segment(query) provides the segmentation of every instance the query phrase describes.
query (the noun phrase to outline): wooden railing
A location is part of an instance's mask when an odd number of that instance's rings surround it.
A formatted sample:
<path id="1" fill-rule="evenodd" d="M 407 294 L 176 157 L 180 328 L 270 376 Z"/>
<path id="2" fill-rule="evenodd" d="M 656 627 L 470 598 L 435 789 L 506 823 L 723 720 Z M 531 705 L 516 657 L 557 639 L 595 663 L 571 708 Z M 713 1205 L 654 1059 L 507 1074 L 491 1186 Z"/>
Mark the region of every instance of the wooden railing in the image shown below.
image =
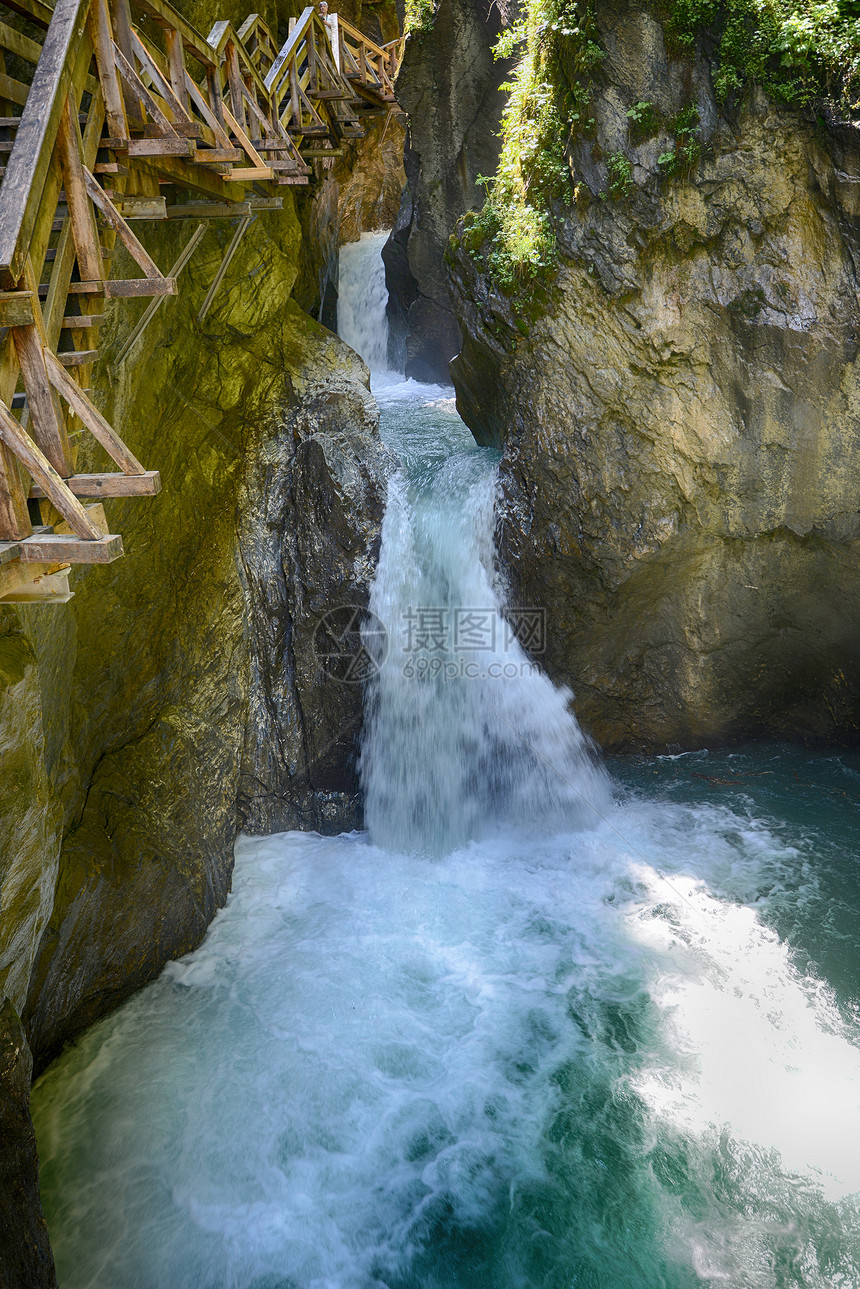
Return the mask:
<path id="1" fill-rule="evenodd" d="M 145 470 L 87 396 L 106 299 L 129 297 L 163 297 L 177 292 L 176 277 L 200 238 L 199 228 L 172 272 L 161 271 L 129 226 L 135 219 L 243 216 L 229 254 L 255 211 L 280 206 L 279 185 L 309 183 L 340 151 L 341 139 L 363 135 L 362 116 L 392 111 L 401 46 L 378 47 L 350 25 L 305 8 L 280 51 L 267 25 L 255 13 L 237 30 L 221 21 L 205 39 L 165 0 L 57 0 L 52 10 L 41 0 L 6 0 L 6 7 L 45 31 L 43 44 L 0 20 L 0 163 L 0 272 L 0 599 L 52 580 L 53 570 L 72 563 L 108 562 L 123 553 L 121 538 L 107 533 L 102 506 L 81 504 L 112 496 L 153 495 L 160 487 L 158 473 Z M 95 475 L 75 473 L 74 429 L 90 431 L 119 470 Z M 142 272 L 136 279 L 110 279 L 110 259 L 118 237 Z M 225 260 L 201 311 L 201 319 L 226 266 Z M 3 51 L 12 53 L 15 76 L 7 74 Z M 150 18 L 147 35 L 135 23 L 135 14 Z M 34 502 L 53 508 L 34 516 Z"/>

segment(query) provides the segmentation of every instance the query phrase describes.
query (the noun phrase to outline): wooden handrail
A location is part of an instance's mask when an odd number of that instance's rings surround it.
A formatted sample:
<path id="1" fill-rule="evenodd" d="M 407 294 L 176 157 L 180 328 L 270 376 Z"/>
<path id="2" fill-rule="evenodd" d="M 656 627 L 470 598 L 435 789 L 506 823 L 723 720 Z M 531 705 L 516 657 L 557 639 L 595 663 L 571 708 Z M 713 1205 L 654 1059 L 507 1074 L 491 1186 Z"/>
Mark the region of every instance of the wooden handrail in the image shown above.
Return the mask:
<path id="1" fill-rule="evenodd" d="M 56 140 L 65 100 L 72 78 L 74 61 L 84 36 L 89 0 L 57 0 L 57 4 L 35 72 L 0 193 L 0 285 L 12 286 L 21 277 L 40 206 L 42 193 Z"/>

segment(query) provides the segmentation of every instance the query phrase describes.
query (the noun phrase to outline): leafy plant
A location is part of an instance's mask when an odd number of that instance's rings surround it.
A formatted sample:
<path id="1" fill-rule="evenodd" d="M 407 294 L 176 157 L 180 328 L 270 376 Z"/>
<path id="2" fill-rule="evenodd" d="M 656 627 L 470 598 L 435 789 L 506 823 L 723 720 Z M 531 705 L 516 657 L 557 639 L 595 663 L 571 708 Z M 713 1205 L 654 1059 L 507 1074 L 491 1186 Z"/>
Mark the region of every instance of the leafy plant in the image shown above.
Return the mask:
<path id="1" fill-rule="evenodd" d="M 632 165 L 628 158 L 621 152 L 617 152 L 610 155 L 607 161 L 607 167 L 609 181 L 607 191 L 608 196 L 617 200 L 630 195 L 635 187 L 632 176 Z"/>
<path id="2" fill-rule="evenodd" d="M 435 5 L 434 0 L 405 0 L 404 34 L 420 37 L 430 32 L 433 27 L 435 16 Z"/>

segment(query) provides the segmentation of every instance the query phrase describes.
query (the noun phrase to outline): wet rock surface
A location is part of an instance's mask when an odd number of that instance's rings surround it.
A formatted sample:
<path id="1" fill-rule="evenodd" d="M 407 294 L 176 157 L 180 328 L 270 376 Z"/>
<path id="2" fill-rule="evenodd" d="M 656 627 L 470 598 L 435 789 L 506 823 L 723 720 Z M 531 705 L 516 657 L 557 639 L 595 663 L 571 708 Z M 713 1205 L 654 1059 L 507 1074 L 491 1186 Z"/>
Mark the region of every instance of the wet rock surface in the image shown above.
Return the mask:
<path id="1" fill-rule="evenodd" d="M 233 841 L 238 830 L 306 826 L 334 832 L 361 823 L 353 770 L 361 694 L 330 681 L 312 655 L 312 621 L 330 601 L 365 603 L 376 557 L 386 482 L 366 368 L 338 339 L 310 319 L 290 297 L 298 270 L 300 223 L 290 208 L 251 227 L 201 329 L 193 319 L 233 230 L 229 222 L 212 224 L 186 271 L 183 293 L 164 307 L 122 365 L 112 359 L 135 320 L 134 308 L 113 309 L 106 325 L 97 397 L 138 456 L 162 472 L 163 491 L 157 498 L 107 503 L 113 529 L 123 532 L 127 556 L 107 568 L 73 570 L 74 599 L 66 606 L 0 606 L 0 768 L 15 788 L 0 801 L 3 901 L 0 907 L 0 987 L 23 1017 L 38 1069 L 55 1055 L 67 1039 L 156 975 L 165 961 L 195 947 L 229 892 Z M 149 246 L 158 262 L 174 260 L 189 230 L 169 226 L 149 233 Z M 86 444 L 79 468 L 103 469 L 97 449 Z"/>
<path id="2" fill-rule="evenodd" d="M 479 0 L 439 0 L 430 31 L 409 37 L 397 85 L 397 97 L 410 119 L 406 153 L 406 187 L 401 208 L 384 255 L 390 296 L 389 314 L 408 375 L 422 381 L 448 381 L 448 361 L 460 350 L 461 338 L 447 287 L 444 258 L 451 231 L 460 215 L 482 203 L 484 194 L 476 182 L 479 175 L 492 175 L 498 159 L 500 119 L 505 100 L 498 87 L 510 76 L 511 61 L 493 61 L 492 48 L 515 6 Z"/>
<path id="3" fill-rule="evenodd" d="M 560 227 L 562 269 L 540 317 L 526 327 L 472 259 L 459 251 L 451 279 L 468 342 L 453 368 L 460 410 L 479 440 L 503 446 L 498 551 L 515 602 L 544 606 L 548 613 L 547 669 L 575 690 L 577 712 L 586 728 L 607 748 L 680 748 L 761 736 L 856 741 L 860 714 L 860 386 L 857 359 L 860 153 L 855 132 L 826 130 L 750 91 L 730 116 L 714 101 L 708 64 L 672 61 L 655 14 L 642 6 L 602 4 L 597 13 L 605 59 L 593 103 L 597 137 L 578 141 L 568 153 L 576 196 Z M 676 144 L 667 121 L 693 103 L 698 110 L 703 157 L 689 174 L 666 178 L 658 159 Z M 663 124 L 639 142 L 631 138 L 627 108 L 644 100 L 654 103 Z M 632 161 L 631 191 L 617 200 L 608 195 L 607 158 L 620 150 Z"/>
<path id="4" fill-rule="evenodd" d="M 56 1289 L 57 1283 L 51 1250 L 39 1196 L 36 1143 L 29 1107 L 32 1061 L 20 1021 L 11 1004 L 6 999 L 0 1007 L 0 1289 Z"/>

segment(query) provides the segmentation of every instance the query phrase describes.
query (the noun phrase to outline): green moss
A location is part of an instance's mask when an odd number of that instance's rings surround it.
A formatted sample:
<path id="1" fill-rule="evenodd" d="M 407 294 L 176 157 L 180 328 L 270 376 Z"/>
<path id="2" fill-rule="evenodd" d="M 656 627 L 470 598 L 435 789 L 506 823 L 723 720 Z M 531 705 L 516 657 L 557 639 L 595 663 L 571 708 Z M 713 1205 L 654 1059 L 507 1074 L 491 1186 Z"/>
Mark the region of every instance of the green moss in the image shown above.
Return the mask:
<path id="1" fill-rule="evenodd" d="M 826 97 L 842 112 L 856 107 L 860 85 L 860 20 L 853 0 L 671 0 L 667 33 L 680 52 L 692 54 L 698 34 L 708 29 L 717 41 L 713 77 L 717 99 L 723 102 L 737 95 L 750 80 L 758 83 L 772 98 L 787 104 L 801 106 Z"/>
<path id="2" fill-rule="evenodd" d="M 435 7 L 434 0 L 405 0 L 405 11 L 404 34 L 420 38 L 432 30 L 435 17 Z"/>

